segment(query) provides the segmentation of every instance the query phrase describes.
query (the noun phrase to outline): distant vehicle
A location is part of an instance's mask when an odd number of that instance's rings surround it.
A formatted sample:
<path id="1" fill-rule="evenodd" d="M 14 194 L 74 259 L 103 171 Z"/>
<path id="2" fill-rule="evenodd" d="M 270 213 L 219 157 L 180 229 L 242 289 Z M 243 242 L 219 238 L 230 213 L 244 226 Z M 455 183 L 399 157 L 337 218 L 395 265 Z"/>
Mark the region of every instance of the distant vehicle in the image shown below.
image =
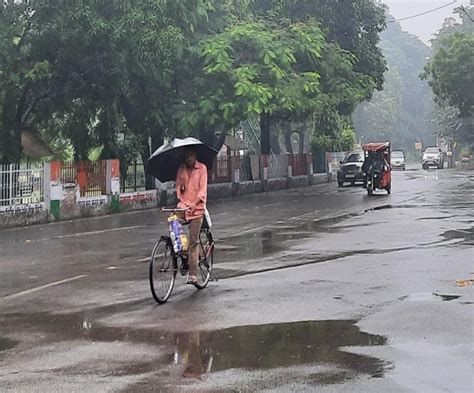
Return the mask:
<path id="1" fill-rule="evenodd" d="M 427 147 L 424 151 L 422 155 L 422 167 L 423 169 L 427 169 L 431 166 L 435 166 L 439 169 L 443 169 L 444 163 L 444 156 L 440 149 L 437 147 Z"/>
<path id="2" fill-rule="evenodd" d="M 391 152 L 391 165 L 393 169 L 400 169 L 405 170 L 405 155 L 403 151 L 399 150 L 395 150 Z"/>
<path id="3" fill-rule="evenodd" d="M 361 169 L 362 165 L 364 161 L 364 156 L 363 152 L 354 151 L 348 154 L 342 162 L 341 160 L 341 168 L 338 170 L 337 175 L 338 186 L 341 187 L 343 186 L 344 182 L 349 182 L 353 185 L 357 182 L 364 182 L 364 174 Z"/>

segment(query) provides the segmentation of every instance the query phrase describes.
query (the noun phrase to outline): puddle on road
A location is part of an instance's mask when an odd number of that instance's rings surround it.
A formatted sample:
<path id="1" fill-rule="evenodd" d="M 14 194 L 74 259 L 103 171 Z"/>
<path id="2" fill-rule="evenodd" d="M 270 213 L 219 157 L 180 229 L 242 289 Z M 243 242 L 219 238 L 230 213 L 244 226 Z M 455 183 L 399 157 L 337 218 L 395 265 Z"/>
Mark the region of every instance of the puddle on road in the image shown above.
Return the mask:
<path id="1" fill-rule="evenodd" d="M 322 366 L 325 371 L 311 376 L 311 382 L 320 384 L 337 383 L 362 375 L 368 375 L 372 377 L 382 377 L 389 364 L 377 358 L 346 352 L 339 348 L 386 345 L 386 337 L 361 332 L 353 320 L 341 321 L 320 321 L 244 326 L 212 331 L 176 332 L 162 332 L 158 330 L 110 327 L 104 326 L 94 320 L 95 311 L 66 315 L 51 315 L 44 313 L 26 316 L 19 314 L 9 317 L 11 328 L 17 329 L 24 324 L 35 331 L 41 331 L 48 342 L 55 343 L 80 340 L 90 343 L 105 342 L 121 344 L 134 344 L 160 347 L 159 358 L 153 362 L 148 362 L 123 364 L 109 372 L 122 375 L 135 375 L 157 372 L 167 367 L 178 367 L 186 378 L 200 378 L 206 374 L 232 369 L 261 370 L 299 366 Z M 76 365 L 70 370 L 63 369 L 64 373 L 80 371 L 81 365 Z M 150 364 L 155 364 L 155 369 L 150 371 Z"/>
<path id="2" fill-rule="evenodd" d="M 433 205 L 417 205 L 405 204 L 397 205 L 387 204 L 364 210 L 362 213 L 350 213 L 339 216 L 320 219 L 299 220 L 290 224 L 287 222 L 269 226 L 259 231 L 229 237 L 223 242 L 222 247 L 223 254 L 219 255 L 219 262 L 234 261 L 237 254 L 240 259 L 244 259 L 248 260 L 261 258 L 286 250 L 289 246 L 288 242 L 295 242 L 306 239 L 316 237 L 320 234 L 329 232 L 334 233 L 366 225 L 364 222 L 355 224 L 339 225 L 344 221 L 367 213 L 395 209 L 404 209 L 425 208 Z M 474 245 L 474 227 L 467 230 L 454 230 L 445 232 L 443 235 L 447 240 L 461 240 L 455 244 Z M 435 217 L 424 217 L 416 218 L 416 220 L 439 220 L 450 219 L 454 217 L 450 212 L 442 212 L 445 216 L 438 215 Z M 220 252 L 218 244 L 216 252 Z"/>
<path id="3" fill-rule="evenodd" d="M 7 339 L 9 338 L 4 338 L 0 337 L 0 352 L 6 351 L 15 347 L 18 345 L 18 342 L 13 340 Z"/>
<path id="4" fill-rule="evenodd" d="M 204 374 L 232 369 L 260 370 L 307 365 L 320 365 L 337 367 L 338 372 L 329 376 L 323 373 L 319 375 L 320 383 L 331 381 L 337 383 L 355 375 L 364 374 L 374 377 L 382 377 L 387 365 L 384 361 L 374 358 L 341 351 L 340 347 L 385 345 L 387 341 L 385 337 L 368 334 L 360 331 L 353 321 L 315 321 L 311 322 L 302 322 L 238 327 L 210 332 L 198 332 L 174 334 L 171 338 L 175 343 L 174 363 L 184 366 L 184 376 L 199 377 Z"/>
<path id="5" fill-rule="evenodd" d="M 252 259 L 264 257 L 285 250 L 288 246 L 287 242 L 296 241 L 317 236 L 318 233 L 338 232 L 344 230 L 344 227 L 335 227 L 331 226 L 358 215 L 353 213 L 337 217 L 306 221 L 299 221 L 292 225 L 287 224 L 270 226 L 260 231 L 253 232 L 242 235 L 235 236 L 231 236 L 220 245 L 216 246 L 216 253 L 222 249 L 229 257 L 228 260 L 234 261 L 233 255 L 237 255 L 242 259 Z M 222 257 L 218 257 L 220 262 L 225 262 Z"/>
<path id="6" fill-rule="evenodd" d="M 219 245 L 216 249 L 217 252 L 222 251 L 229 255 L 230 260 L 235 260 L 231 255 L 237 255 L 241 258 L 246 259 L 251 259 L 268 256 L 277 252 L 282 251 L 286 248 L 285 242 L 308 238 L 315 235 L 315 233 L 307 230 L 302 230 L 302 226 L 289 229 L 271 228 L 254 233 L 232 238 L 224 243 L 221 248 Z"/>
<path id="7" fill-rule="evenodd" d="M 400 300 L 405 301 L 445 301 L 443 302 L 455 300 L 461 297 L 461 295 L 432 293 L 433 292 L 424 292 L 422 293 L 416 293 L 405 296 L 401 298 L 400 299 Z"/>
<path id="8" fill-rule="evenodd" d="M 442 236 L 446 238 L 448 240 L 462 240 L 459 242 L 455 244 L 466 245 L 474 245 L 474 227 L 464 230 L 452 230 L 445 232 Z"/>

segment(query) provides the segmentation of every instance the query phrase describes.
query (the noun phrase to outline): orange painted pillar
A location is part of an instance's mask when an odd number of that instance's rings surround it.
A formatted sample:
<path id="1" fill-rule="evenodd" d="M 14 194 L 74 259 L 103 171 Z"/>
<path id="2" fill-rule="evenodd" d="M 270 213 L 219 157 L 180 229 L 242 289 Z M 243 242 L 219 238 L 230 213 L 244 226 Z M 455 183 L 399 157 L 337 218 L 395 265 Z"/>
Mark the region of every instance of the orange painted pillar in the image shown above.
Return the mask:
<path id="1" fill-rule="evenodd" d="M 54 161 L 50 163 L 51 170 L 50 171 L 50 181 L 53 182 L 58 182 L 60 181 L 61 163 L 62 162 Z"/>

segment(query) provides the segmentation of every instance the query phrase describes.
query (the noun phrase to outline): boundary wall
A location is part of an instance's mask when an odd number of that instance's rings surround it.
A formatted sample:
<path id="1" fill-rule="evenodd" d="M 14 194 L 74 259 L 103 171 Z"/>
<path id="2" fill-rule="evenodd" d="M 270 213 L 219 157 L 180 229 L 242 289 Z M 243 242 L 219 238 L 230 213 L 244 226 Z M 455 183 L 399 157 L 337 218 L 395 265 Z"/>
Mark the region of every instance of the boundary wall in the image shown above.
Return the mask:
<path id="1" fill-rule="evenodd" d="M 106 160 L 100 164 L 106 168 L 105 172 L 104 183 L 98 188 L 97 195 L 89 195 L 84 188 L 88 186 L 87 174 L 81 173 L 73 183 L 70 176 L 68 181 L 64 181 L 62 162 L 52 162 L 44 164 L 44 200 L 38 203 L 21 205 L 5 206 L 0 206 L 0 229 L 82 218 L 174 205 L 177 201 L 173 183 L 157 184 L 157 189 L 153 190 L 124 193 L 120 193 L 120 183 L 119 160 Z M 240 166 L 231 169 L 231 182 L 208 184 L 208 200 L 213 200 L 233 197 L 241 195 L 274 191 L 284 189 L 310 186 L 331 181 L 333 177 L 328 174 L 313 174 L 312 165 L 312 158 L 308 154 L 306 159 L 298 161 L 298 174 L 307 171 L 307 175 L 292 176 L 293 169 L 290 164 L 286 173 L 282 169 L 282 160 L 278 160 L 278 170 L 269 166 L 276 160 L 265 156 L 258 156 L 252 157 L 251 166 L 253 180 L 240 180 Z M 273 172 L 279 177 L 268 177 Z M 294 161 L 285 159 L 284 163 Z"/>

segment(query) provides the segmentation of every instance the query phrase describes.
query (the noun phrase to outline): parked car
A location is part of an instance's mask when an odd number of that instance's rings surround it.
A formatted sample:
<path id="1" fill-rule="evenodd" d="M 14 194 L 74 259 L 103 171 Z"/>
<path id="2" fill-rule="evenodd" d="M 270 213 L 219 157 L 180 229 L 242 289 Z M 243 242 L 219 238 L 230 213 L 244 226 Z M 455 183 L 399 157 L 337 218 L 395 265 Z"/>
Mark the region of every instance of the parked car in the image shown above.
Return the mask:
<path id="1" fill-rule="evenodd" d="M 354 185 L 357 182 L 364 182 L 364 174 L 361 169 L 364 161 L 364 156 L 363 152 L 352 152 L 347 155 L 343 161 L 341 161 L 341 166 L 337 173 L 338 186 L 341 187 L 343 186 L 344 182 L 349 182 Z"/>
<path id="2" fill-rule="evenodd" d="M 444 163 L 444 156 L 440 149 L 437 147 L 427 147 L 424 151 L 422 155 L 422 167 L 423 169 L 427 169 L 431 166 L 435 166 L 439 169 L 443 169 Z"/>
<path id="3" fill-rule="evenodd" d="M 405 170 L 405 155 L 403 151 L 399 150 L 395 150 L 391 152 L 391 165 L 393 169 L 398 169 Z"/>

